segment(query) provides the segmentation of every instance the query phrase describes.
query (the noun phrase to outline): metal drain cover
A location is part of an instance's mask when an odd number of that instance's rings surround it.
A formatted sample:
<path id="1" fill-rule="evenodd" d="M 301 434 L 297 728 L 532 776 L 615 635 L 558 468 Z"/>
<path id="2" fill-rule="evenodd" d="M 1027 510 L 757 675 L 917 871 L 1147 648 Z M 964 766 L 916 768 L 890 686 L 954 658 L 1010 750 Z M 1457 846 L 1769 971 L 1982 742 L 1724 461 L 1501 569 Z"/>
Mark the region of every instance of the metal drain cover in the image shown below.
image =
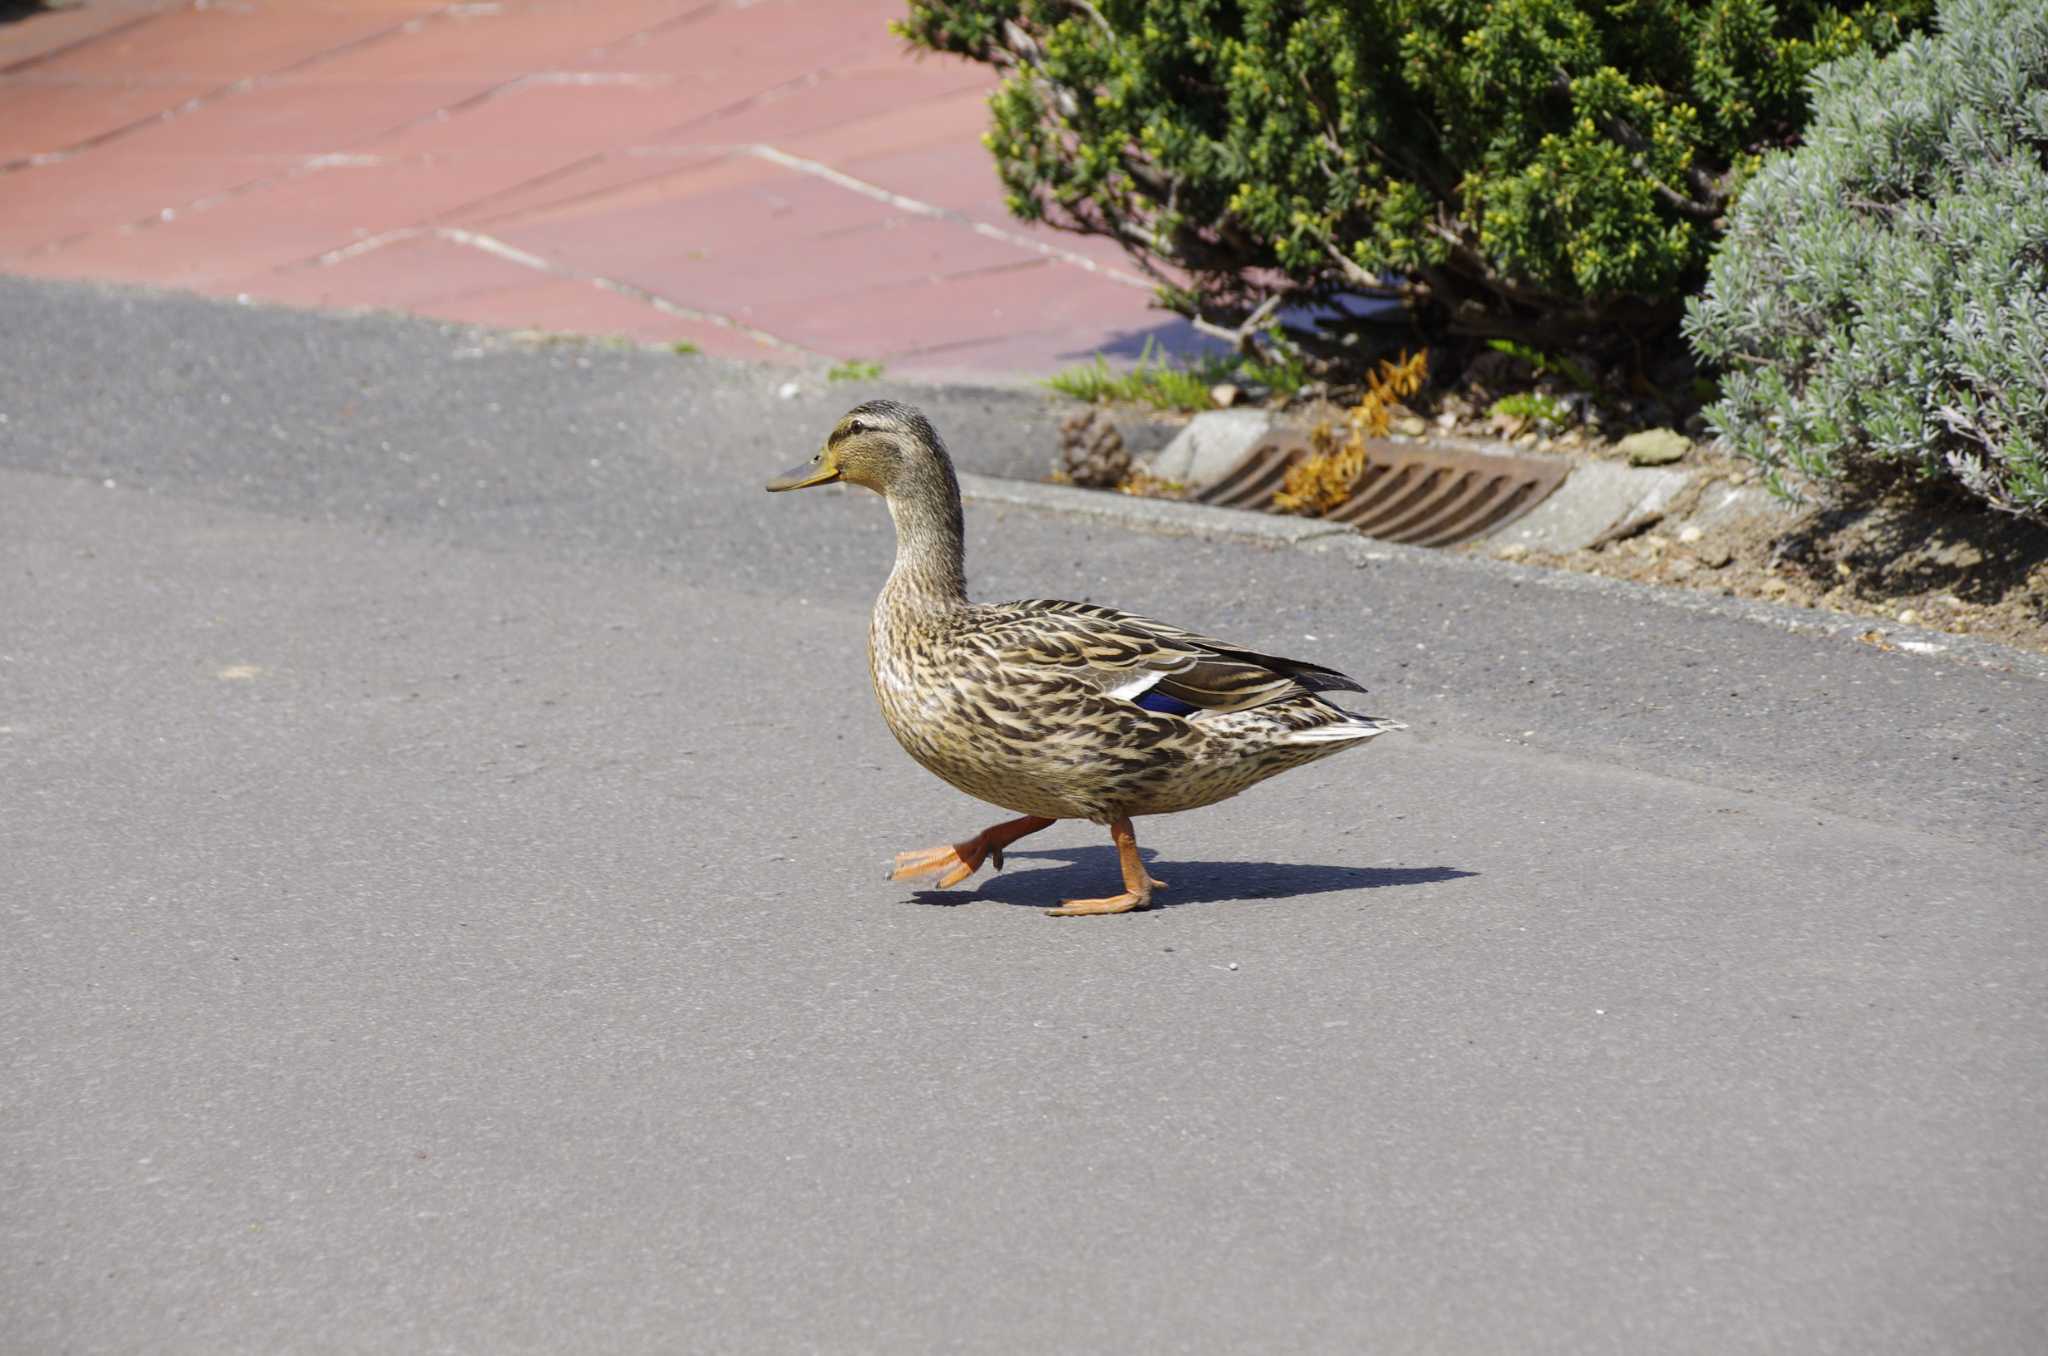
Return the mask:
<path id="1" fill-rule="evenodd" d="M 1365 463 L 1345 502 L 1325 516 L 1378 539 L 1432 547 L 1446 546 L 1477 536 L 1529 511 L 1562 482 L 1571 464 L 1563 459 L 1462 451 L 1432 446 L 1377 440 L 1365 444 Z M 1281 429 L 1254 447 L 1237 466 L 1194 496 L 1197 503 L 1268 511 L 1289 467 L 1312 452 L 1306 433 Z"/>

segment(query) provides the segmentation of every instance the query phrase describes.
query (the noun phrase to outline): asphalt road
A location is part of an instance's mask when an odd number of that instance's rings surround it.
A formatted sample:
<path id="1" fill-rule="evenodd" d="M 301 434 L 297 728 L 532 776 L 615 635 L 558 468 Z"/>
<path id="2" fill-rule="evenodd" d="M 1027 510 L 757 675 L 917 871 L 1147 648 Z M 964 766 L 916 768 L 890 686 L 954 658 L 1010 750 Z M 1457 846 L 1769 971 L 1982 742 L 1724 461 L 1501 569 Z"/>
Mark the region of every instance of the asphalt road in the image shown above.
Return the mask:
<path id="1" fill-rule="evenodd" d="M 1094 597 L 1348 669 L 1413 728 L 1198 813 L 1138 825 L 1167 907 L 1127 918 L 1048 920 L 1036 906 L 1108 886 L 1115 860 L 1099 828 L 1064 824 L 1018 846 L 1007 871 L 940 895 L 884 883 L 887 854 L 964 835 L 996 817 L 911 766 L 882 729 L 865 681 L 865 612 L 890 558 L 887 514 L 858 492 L 760 493 L 871 386 L 831 386 L 659 353 L 509 342 L 392 318 L 310 316 L 0 280 L 0 1192 L 0 1351 L 23 1352 L 1259 1351 L 2036 1353 L 2048 1346 L 2048 682 L 1493 573 L 1135 534 L 1042 514 L 970 510 L 970 575 L 980 594 Z M 1057 412 L 1032 393 L 900 392 L 925 404 L 971 470 L 1035 473 Z"/>

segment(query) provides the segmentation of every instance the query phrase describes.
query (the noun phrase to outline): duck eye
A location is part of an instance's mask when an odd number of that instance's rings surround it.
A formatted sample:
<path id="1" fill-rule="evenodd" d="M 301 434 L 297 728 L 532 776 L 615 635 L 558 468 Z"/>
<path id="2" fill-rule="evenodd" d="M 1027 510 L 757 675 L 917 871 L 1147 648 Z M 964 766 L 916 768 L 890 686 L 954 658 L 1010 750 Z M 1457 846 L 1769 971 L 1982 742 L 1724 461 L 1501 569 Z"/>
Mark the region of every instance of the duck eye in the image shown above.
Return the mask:
<path id="1" fill-rule="evenodd" d="M 858 435 L 868 431 L 868 426 L 862 421 L 858 419 L 851 419 L 846 426 L 847 435 Z"/>

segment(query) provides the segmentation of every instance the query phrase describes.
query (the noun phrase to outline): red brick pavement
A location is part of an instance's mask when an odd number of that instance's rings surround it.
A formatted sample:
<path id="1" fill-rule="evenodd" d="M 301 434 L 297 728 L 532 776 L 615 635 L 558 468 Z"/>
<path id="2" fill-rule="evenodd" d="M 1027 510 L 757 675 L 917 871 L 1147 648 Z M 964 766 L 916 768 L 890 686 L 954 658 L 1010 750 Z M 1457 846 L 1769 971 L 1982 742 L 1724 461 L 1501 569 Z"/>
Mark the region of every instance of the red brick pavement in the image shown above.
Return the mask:
<path id="1" fill-rule="evenodd" d="M 1133 355 L 1149 335 L 1176 349 L 1190 343 L 1185 327 L 1150 306 L 1150 289 L 1116 248 L 1011 220 L 980 137 L 992 74 L 968 63 L 912 55 L 886 29 L 901 0 L 440 0 L 95 0 L 0 25 L 0 272 L 142 283 L 301 305 L 397 309 L 466 322 L 692 343 L 720 355 L 788 362 L 857 358 L 885 362 L 893 373 L 1010 379 L 1041 375 L 1096 352 Z"/>

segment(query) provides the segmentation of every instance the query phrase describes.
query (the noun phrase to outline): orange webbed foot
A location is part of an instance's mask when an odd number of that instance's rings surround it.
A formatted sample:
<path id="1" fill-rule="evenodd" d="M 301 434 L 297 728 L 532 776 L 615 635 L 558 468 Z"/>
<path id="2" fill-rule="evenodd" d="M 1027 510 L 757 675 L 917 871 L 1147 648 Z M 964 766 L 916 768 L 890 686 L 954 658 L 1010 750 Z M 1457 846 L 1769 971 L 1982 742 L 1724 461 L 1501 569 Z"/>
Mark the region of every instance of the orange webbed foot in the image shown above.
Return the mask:
<path id="1" fill-rule="evenodd" d="M 1141 862 L 1130 820 L 1126 817 L 1113 820 L 1110 825 L 1112 839 L 1116 846 L 1125 889 L 1121 894 L 1100 898 L 1063 900 L 1060 906 L 1046 911 L 1048 916 L 1061 917 L 1106 915 L 1142 910 L 1150 907 L 1152 889 L 1164 887 L 1164 883 L 1150 876 Z"/>
<path id="2" fill-rule="evenodd" d="M 1134 911 L 1150 907 L 1149 890 L 1143 894 L 1128 892 L 1114 896 L 1092 899 L 1064 899 L 1059 907 L 1046 910 L 1046 915 L 1056 917 L 1105 915 Z"/>
<path id="3" fill-rule="evenodd" d="M 897 854 L 887 878 L 894 881 L 910 880 L 936 875 L 935 888 L 947 888 L 966 880 L 988 859 L 998 871 L 1004 866 L 1003 848 L 1020 838 L 1050 825 L 1054 820 L 1038 817 L 1026 817 L 993 826 L 962 843 Z"/>
<path id="4" fill-rule="evenodd" d="M 977 853 L 963 854 L 960 849 L 971 844 L 961 844 L 900 853 L 895 858 L 888 877 L 891 881 L 906 881 L 934 875 L 939 877 L 934 883 L 937 888 L 947 888 L 968 878 L 981 865 L 981 855 Z"/>

